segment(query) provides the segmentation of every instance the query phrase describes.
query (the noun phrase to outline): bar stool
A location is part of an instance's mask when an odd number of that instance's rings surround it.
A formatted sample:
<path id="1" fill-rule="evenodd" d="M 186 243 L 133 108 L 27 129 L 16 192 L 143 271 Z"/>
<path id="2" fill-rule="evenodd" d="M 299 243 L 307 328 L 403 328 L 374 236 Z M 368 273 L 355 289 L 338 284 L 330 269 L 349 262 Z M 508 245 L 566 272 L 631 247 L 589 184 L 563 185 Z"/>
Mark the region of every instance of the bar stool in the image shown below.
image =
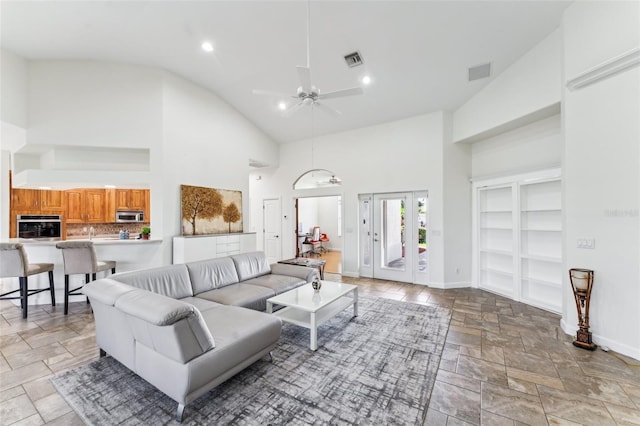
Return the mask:
<path id="1" fill-rule="evenodd" d="M 89 283 L 91 274 L 91 280 L 96 280 L 96 273 L 111 270 L 112 274 L 116 272 L 116 261 L 98 261 L 96 255 L 93 243 L 90 241 L 64 241 L 56 244 L 57 248 L 62 250 L 64 264 L 65 284 L 65 303 L 64 314 L 68 315 L 68 301 L 69 295 L 83 295 L 79 291 L 83 285 L 73 289 L 69 290 L 69 275 L 76 274 L 85 274 L 85 283 Z"/>
<path id="2" fill-rule="evenodd" d="M 28 309 L 28 297 L 37 293 L 45 291 L 50 291 L 51 297 L 51 304 L 55 307 L 55 295 L 53 274 L 54 264 L 46 263 L 39 263 L 29 264 L 26 252 L 22 243 L 0 243 L 0 278 L 19 278 L 20 289 L 0 294 L 0 299 L 20 299 L 23 313 L 22 317 L 27 319 Z M 48 272 L 49 280 L 49 289 L 28 290 L 28 276 L 39 274 Z M 4 297 L 19 291 L 21 296 Z"/>

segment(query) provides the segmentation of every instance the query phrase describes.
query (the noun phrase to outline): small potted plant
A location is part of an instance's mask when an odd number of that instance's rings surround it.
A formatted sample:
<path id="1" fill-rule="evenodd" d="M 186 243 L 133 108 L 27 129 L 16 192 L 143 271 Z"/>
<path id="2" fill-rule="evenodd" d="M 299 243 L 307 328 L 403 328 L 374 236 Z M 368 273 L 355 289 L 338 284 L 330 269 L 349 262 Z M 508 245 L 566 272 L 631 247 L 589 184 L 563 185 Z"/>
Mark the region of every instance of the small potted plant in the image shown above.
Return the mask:
<path id="1" fill-rule="evenodd" d="M 148 240 L 150 236 L 150 233 L 151 231 L 149 227 L 143 227 L 141 231 L 141 235 L 142 239 Z"/>

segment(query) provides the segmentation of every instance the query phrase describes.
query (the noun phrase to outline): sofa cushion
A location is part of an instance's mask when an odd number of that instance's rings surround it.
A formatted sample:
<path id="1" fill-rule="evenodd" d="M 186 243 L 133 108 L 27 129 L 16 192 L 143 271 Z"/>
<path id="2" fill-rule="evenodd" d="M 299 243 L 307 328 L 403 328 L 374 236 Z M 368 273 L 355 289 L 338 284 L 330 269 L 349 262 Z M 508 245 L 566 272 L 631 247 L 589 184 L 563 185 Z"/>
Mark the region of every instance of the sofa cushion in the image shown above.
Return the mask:
<path id="1" fill-rule="evenodd" d="M 140 289 L 146 290 L 176 299 L 193 296 L 193 292 L 187 267 L 183 264 L 179 264 L 137 271 L 127 272 L 111 275 L 110 278 Z"/>
<path id="2" fill-rule="evenodd" d="M 223 306 L 222 304 L 201 298 L 197 297 L 186 297 L 187 298 L 178 299 L 183 302 L 188 303 L 194 306 L 202 313 L 208 310 L 216 307 Z"/>
<path id="3" fill-rule="evenodd" d="M 236 268 L 239 279 L 242 282 L 262 275 L 269 274 L 271 271 L 267 258 L 264 252 L 251 252 L 231 256 Z"/>
<path id="4" fill-rule="evenodd" d="M 275 296 L 275 292 L 271 289 L 263 286 L 257 286 L 240 283 L 198 294 L 197 297 L 216 302 L 226 305 L 243 307 L 255 310 L 264 311 L 266 308 L 266 299 Z"/>
<path id="5" fill-rule="evenodd" d="M 196 294 L 233 284 L 238 283 L 239 280 L 235 265 L 231 258 L 226 257 L 224 258 L 211 259 L 195 262 L 191 262 L 186 264 L 190 276 L 193 293 Z"/>
<path id="6" fill-rule="evenodd" d="M 306 283 L 306 281 L 296 277 L 272 274 L 268 274 L 242 282 L 245 284 L 249 284 L 269 288 L 274 290 L 275 294 L 280 294 L 300 286 Z"/>

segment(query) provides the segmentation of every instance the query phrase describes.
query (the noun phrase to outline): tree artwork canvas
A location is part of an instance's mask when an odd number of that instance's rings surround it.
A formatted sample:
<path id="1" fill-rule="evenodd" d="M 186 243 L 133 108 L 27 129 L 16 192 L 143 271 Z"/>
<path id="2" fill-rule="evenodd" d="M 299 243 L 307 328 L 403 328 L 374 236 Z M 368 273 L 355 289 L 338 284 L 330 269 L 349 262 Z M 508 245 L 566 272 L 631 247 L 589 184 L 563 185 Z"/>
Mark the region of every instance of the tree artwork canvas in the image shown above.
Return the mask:
<path id="1" fill-rule="evenodd" d="M 181 210 L 182 218 L 181 223 L 182 235 L 199 235 L 233 233 L 243 233 L 242 210 L 242 191 L 236 191 L 185 185 L 181 185 Z"/>

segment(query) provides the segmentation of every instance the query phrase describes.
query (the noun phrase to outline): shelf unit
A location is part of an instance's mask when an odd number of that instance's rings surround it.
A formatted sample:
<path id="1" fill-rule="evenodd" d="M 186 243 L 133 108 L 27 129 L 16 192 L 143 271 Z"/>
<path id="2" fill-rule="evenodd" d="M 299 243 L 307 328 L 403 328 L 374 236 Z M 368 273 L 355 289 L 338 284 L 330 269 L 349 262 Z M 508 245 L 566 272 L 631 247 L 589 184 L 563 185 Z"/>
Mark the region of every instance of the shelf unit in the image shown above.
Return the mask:
<path id="1" fill-rule="evenodd" d="M 481 182 L 474 182 L 474 229 L 474 281 L 478 287 L 543 309 L 559 313 L 562 308 L 562 214 L 560 170 L 554 169 L 540 172 L 502 178 Z"/>
<path id="2" fill-rule="evenodd" d="M 514 279 L 514 248 L 513 205 L 512 201 L 513 195 L 513 189 L 512 185 L 482 188 L 478 194 L 479 216 L 478 220 L 479 264 L 479 287 L 513 298 L 515 295 L 512 284 Z"/>
<path id="3" fill-rule="evenodd" d="M 521 300 L 526 303 L 559 313 L 562 308 L 562 223 L 561 182 L 558 178 L 528 183 L 519 184 L 520 214 L 520 268 Z"/>

